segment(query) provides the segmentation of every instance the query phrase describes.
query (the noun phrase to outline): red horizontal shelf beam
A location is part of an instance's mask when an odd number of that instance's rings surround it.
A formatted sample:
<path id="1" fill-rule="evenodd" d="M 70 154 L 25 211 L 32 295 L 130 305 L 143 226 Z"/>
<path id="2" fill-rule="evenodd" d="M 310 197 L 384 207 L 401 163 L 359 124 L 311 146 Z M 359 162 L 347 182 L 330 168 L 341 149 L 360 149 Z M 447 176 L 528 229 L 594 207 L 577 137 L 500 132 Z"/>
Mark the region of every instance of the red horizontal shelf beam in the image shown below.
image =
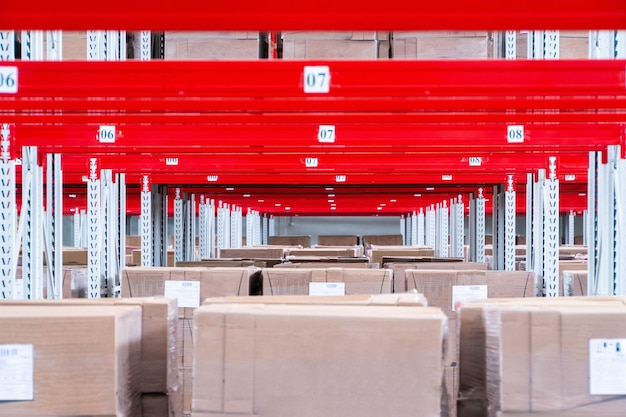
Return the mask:
<path id="1" fill-rule="evenodd" d="M 149 173 L 153 172 L 179 174 L 188 173 L 202 173 L 209 175 L 248 173 L 267 174 L 286 173 L 301 175 L 312 173 L 333 173 L 337 174 L 360 173 L 367 173 L 384 175 L 388 173 L 404 173 L 408 175 L 420 175 L 426 173 L 450 174 L 455 173 L 497 173 L 510 172 L 525 173 L 548 167 L 548 154 L 489 154 L 473 153 L 471 149 L 465 149 L 465 155 L 413 154 L 402 153 L 384 154 L 321 154 L 317 153 L 303 154 L 268 154 L 248 153 L 213 155 L 182 155 L 173 160 L 162 155 L 102 155 L 97 158 L 100 168 L 106 168 L 125 173 Z M 583 152 L 576 154 L 558 154 L 558 170 L 570 174 L 582 174 L 587 172 L 588 154 Z M 90 155 L 67 155 L 62 158 L 62 168 L 65 173 L 88 173 Z"/>
<path id="2" fill-rule="evenodd" d="M 608 123 L 613 124 L 626 123 L 626 110 L 599 112 L 590 111 L 578 112 L 542 112 L 512 113 L 504 112 L 491 113 L 487 112 L 417 113 L 391 114 L 377 113 L 343 114 L 310 113 L 298 114 L 282 114 L 276 113 L 254 114 L 216 113 L 174 114 L 142 113 L 76 114 L 22 114 L 0 114 L 3 123 L 28 124 L 143 124 L 263 124 L 278 124 L 282 123 L 295 124 L 319 124 L 323 120 L 325 124 L 417 124 L 504 123 L 515 124 L 538 123 L 593 123 Z"/>
<path id="3" fill-rule="evenodd" d="M 271 98 L 306 98 L 311 101 L 323 101 L 336 98 L 393 97 L 425 98 L 448 97 L 522 97 L 541 100 L 558 101 L 544 96 L 578 96 L 582 101 L 594 97 L 617 98 L 625 96 L 625 60 L 428 60 L 397 61 L 391 60 L 369 61 L 162 61 L 93 62 L 11 62 L 18 70 L 18 92 L 7 97 L 66 98 L 87 98 L 92 102 L 105 98 L 143 98 L 149 111 L 151 100 L 166 97 L 181 101 L 202 98 L 248 98 L 251 102 Z M 328 66 L 330 79 L 327 93 L 305 93 L 305 67 Z M 85 101 L 85 110 L 90 109 L 90 101 Z"/>
<path id="4" fill-rule="evenodd" d="M 367 125 L 335 125 L 335 143 L 319 143 L 318 138 L 319 125 L 326 122 L 320 117 L 320 124 L 204 125 L 177 126 L 163 125 L 142 126 L 134 125 L 121 125 L 116 127 L 115 143 L 100 143 L 98 139 L 99 125 L 18 125 L 13 127 L 16 146 L 38 146 L 42 151 L 69 153 L 163 153 L 172 152 L 174 156 L 191 153 L 206 153 L 239 152 L 251 149 L 261 152 L 327 152 L 340 151 L 363 152 L 383 152 L 387 150 L 413 152 L 465 152 L 469 144 L 474 152 L 490 152 L 557 151 L 602 150 L 608 145 L 621 144 L 625 136 L 625 125 L 614 124 L 525 125 L 523 143 L 508 143 L 507 124 L 473 125 Z"/>
<path id="5" fill-rule="evenodd" d="M 626 20 L 626 5 L 620 0 L 599 0 L 592 2 L 581 0 L 570 0 L 567 4 L 537 0 L 518 2 L 450 0 L 443 2 L 431 2 L 399 0 L 390 5 L 322 0 L 313 4 L 305 2 L 276 2 L 262 3 L 249 0 L 238 0 L 226 2 L 158 0 L 154 1 L 140 0 L 131 3 L 123 0 L 110 0 L 105 4 L 72 0 L 61 0 L 50 2 L 35 0 L 25 3 L 21 0 L 4 0 L 0 8 L 0 27 L 15 29 L 81 30 L 98 29 L 149 30 L 411 30 L 463 29 L 470 30 L 493 29 L 603 29 L 620 28 Z"/>
<path id="6" fill-rule="evenodd" d="M 476 187 L 504 183 L 506 178 L 506 173 L 474 173 L 452 174 L 451 178 L 445 180 L 442 174 L 429 173 L 425 174 L 387 173 L 383 175 L 366 173 L 360 173 L 346 174 L 346 182 L 336 182 L 336 176 L 340 173 L 321 173 L 313 172 L 301 175 L 294 175 L 294 173 L 271 173 L 263 175 L 258 173 L 240 174 L 219 174 L 217 181 L 209 180 L 207 174 L 192 174 L 160 173 L 150 173 L 151 183 L 158 184 L 180 186 L 205 184 L 209 186 L 214 185 L 261 185 L 265 184 L 282 185 L 318 185 L 330 187 L 336 184 L 341 185 L 359 186 L 368 185 L 423 185 L 454 184 L 472 185 Z M 62 180 L 67 184 L 79 184 L 83 182 L 83 175 L 76 173 L 65 173 Z M 135 183 L 139 184 L 143 174 L 133 174 L 129 173 L 126 177 L 127 184 Z M 584 173 L 576 174 L 576 182 L 587 182 L 587 177 Z M 559 173 L 558 177 L 561 181 L 565 181 L 565 173 Z M 516 180 L 525 182 L 525 175 L 521 175 Z"/>

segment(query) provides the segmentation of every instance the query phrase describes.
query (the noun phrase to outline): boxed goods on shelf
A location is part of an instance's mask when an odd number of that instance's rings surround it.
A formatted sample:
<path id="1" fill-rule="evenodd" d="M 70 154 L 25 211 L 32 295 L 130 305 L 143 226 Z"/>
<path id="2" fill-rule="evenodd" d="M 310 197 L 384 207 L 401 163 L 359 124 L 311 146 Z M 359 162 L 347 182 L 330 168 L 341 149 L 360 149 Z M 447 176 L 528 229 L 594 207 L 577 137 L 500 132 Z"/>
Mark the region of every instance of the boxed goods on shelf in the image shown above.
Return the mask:
<path id="1" fill-rule="evenodd" d="M 329 31 L 321 32 L 299 31 L 286 31 L 282 32 L 283 42 L 283 59 L 376 59 L 378 56 L 378 46 L 376 32 L 333 32 Z"/>
<path id="2" fill-rule="evenodd" d="M 342 283 L 342 295 L 353 294 L 378 294 L 391 293 L 393 286 L 393 272 L 389 269 L 349 268 L 266 268 L 262 270 L 263 280 L 263 295 L 310 295 L 312 287 L 310 283 Z"/>
<path id="3" fill-rule="evenodd" d="M 460 384 L 459 417 L 524 415 L 533 416 L 543 413 L 558 416 L 601 416 L 616 415 L 626 409 L 626 394 L 623 344 L 626 337 L 626 308 L 623 297 L 570 297 L 566 298 L 506 299 L 462 302 L 460 306 Z"/>
<path id="4" fill-rule="evenodd" d="M 194 367 L 193 412 L 198 416 L 233 414 L 265 416 L 291 416 L 295 415 L 326 416 L 332 415 L 351 416 L 427 416 L 440 415 L 442 408 L 442 384 L 443 370 L 441 361 L 446 319 L 439 309 L 424 307 L 317 306 L 305 305 L 211 304 L 196 309 L 195 324 L 196 346 Z M 372 334 L 376 334 L 376 342 L 372 343 Z"/>
<path id="5" fill-rule="evenodd" d="M 0 416 L 141 416 L 140 370 L 142 310 L 139 306 L 92 306 L 88 308 L 72 306 L 34 306 L 0 305 L 0 327 L 1 337 L 0 354 L 3 358 L 2 397 L 0 404 Z"/>

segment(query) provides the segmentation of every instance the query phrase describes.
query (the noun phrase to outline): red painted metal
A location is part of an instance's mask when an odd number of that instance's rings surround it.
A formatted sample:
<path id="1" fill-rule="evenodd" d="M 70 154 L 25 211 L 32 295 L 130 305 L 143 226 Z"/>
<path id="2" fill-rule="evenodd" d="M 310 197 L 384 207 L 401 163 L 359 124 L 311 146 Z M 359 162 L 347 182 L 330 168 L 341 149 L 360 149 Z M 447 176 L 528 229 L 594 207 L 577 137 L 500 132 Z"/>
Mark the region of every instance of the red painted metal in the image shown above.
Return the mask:
<path id="1" fill-rule="evenodd" d="M 37 146 L 43 151 L 69 153 L 171 153 L 175 156 L 190 153 L 226 153 L 253 150 L 261 152 L 334 152 L 339 151 L 362 152 L 383 152 L 388 151 L 454 153 L 465 152 L 470 145 L 473 152 L 518 152 L 531 151 L 562 152 L 602 150 L 608 145 L 623 144 L 625 126 L 616 124 L 526 125 L 524 143 L 508 143 L 506 124 L 472 125 L 414 125 L 336 125 L 336 139 L 334 143 L 318 143 L 319 124 L 297 125 L 292 124 L 232 125 L 215 125 L 171 126 L 165 125 L 147 126 L 129 125 L 117 126 L 116 143 L 100 143 L 97 138 L 98 125 L 14 125 L 16 146 Z"/>
<path id="2" fill-rule="evenodd" d="M 518 2 L 450 0 L 439 2 L 397 0 L 391 5 L 369 2 L 321 0 L 313 4 L 308 2 L 257 2 L 249 0 L 222 2 L 209 1 L 139 0 L 131 3 L 123 0 L 110 0 L 106 3 L 88 2 L 76 0 L 60 0 L 53 2 L 34 0 L 26 3 L 21 0 L 4 0 L 0 7 L 0 26 L 12 29 L 53 29 L 76 30 L 100 29 L 151 30 L 374 30 L 500 29 L 609 29 L 620 28 L 626 20 L 626 6 L 622 0 L 569 0 L 567 4 L 537 0 Z"/>
<path id="3" fill-rule="evenodd" d="M 151 101 L 164 96 L 179 101 L 199 99 L 247 98 L 252 109 L 270 98 L 307 98 L 311 101 L 324 101 L 341 97 L 351 98 L 378 97 L 387 99 L 405 97 L 428 99 L 444 97 L 483 99 L 485 103 L 492 97 L 508 98 L 514 102 L 514 96 L 551 103 L 563 101 L 558 97 L 577 97 L 587 103 L 594 97 L 613 99 L 623 98 L 625 94 L 625 60 L 505 60 L 395 61 L 391 60 L 369 61 L 290 61 L 267 60 L 263 61 L 212 61 L 208 62 L 188 61 L 64 62 L 15 62 L 19 72 L 19 90 L 15 98 L 46 97 L 57 99 L 87 97 L 96 103 L 85 102 L 85 109 L 98 107 L 98 97 L 115 97 L 134 98 L 145 103 L 145 110 L 151 109 Z M 304 92 L 304 66 L 328 66 L 330 70 L 330 89 L 328 93 L 314 94 Z M 362 100 L 360 105 L 367 109 L 371 105 Z M 245 111 L 245 108 L 234 108 L 230 110 Z M 221 103 L 214 103 L 216 109 Z"/>

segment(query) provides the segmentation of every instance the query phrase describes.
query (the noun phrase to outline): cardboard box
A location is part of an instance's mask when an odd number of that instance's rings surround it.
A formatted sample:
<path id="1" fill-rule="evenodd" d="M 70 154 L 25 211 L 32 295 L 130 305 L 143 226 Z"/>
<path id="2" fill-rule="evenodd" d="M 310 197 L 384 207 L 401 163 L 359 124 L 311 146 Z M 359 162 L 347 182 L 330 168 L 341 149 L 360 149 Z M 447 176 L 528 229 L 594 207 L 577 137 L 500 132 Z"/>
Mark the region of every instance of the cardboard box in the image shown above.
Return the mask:
<path id="1" fill-rule="evenodd" d="M 310 243 L 311 239 L 310 235 L 298 236 L 292 235 L 294 236 L 268 236 L 268 244 L 288 247 L 288 246 L 295 247 L 309 248 L 311 245 Z"/>
<path id="2" fill-rule="evenodd" d="M 435 257 L 434 249 L 426 246 L 407 246 L 391 247 L 373 246 L 367 250 L 367 255 L 372 263 L 382 264 L 383 257 Z"/>
<path id="3" fill-rule="evenodd" d="M 352 246 L 359 245 L 359 235 L 319 235 L 317 239 L 317 244 L 320 246 Z"/>
<path id="4" fill-rule="evenodd" d="M 165 60 L 250 60 L 259 58 L 259 32 L 227 32 L 223 31 L 207 32 L 167 31 L 165 34 Z"/>
<path id="5" fill-rule="evenodd" d="M 436 270 L 408 269 L 405 273 L 408 290 L 415 290 L 425 296 L 430 306 L 438 307 L 442 309 L 449 319 L 448 346 L 445 364 L 449 365 L 458 362 L 457 325 L 457 314 L 456 303 L 476 296 L 492 298 L 519 297 L 533 297 L 534 274 L 530 272 L 512 271 L 466 270 Z"/>
<path id="6" fill-rule="evenodd" d="M 393 269 L 394 279 L 394 292 L 403 292 L 408 290 L 406 278 L 406 270 L 411 269 L 423 269 L 436 270 L 440 269 L 445 270 L 487 270 L 487 264 L 471 262 L 441 262 L 437 261 L 433 262 L 431 258 L 414 258 L 416 262 L 395 262 L 387 263 L 384 261 L 387 257 L 383 257 L 383 266 Z"/>
<path id="7" fill-rule="evenodd" d="M 392 39 L 392 49 L 394 59 L 465 59 L 488 58 L 490 45 L 488 39 L 487 32 L 483 31 L 421 31 L 417 32 L 413 31 L 394 31 Z"/>
<path id="8" fill-rule="evenodd" d="M 306 257 L 310 256 L 319 257 L 341 257 L 345 258 L 356 257 L 362 255 L 362 247 L 350 247 L 338 248 L 324 247 L 326 248 L 318 247 L 314 248 L 300 249 L 290 249 L 287 258 L 288 259 L 293 256 L 298 257 Z"/>
<path id="9" fill-rule="evenodd" d="M 283 59 L 287 60 L 292 59 L 376 59 L 378 56 L 378 46 L 376 36 L 376 32 L 347 32 L 327 31 L 321 32 L 299 31 L 286 31 L 281 33 L 283 40 Z"/>
<path id="10" fill-rule="evenodd" d="M 414 293 L 405 293 L 403 294 L 355 294 L 343 296 L 262 296 L 236 297 L 227 297 L 209 298 L 204 301 L 204 305 L 220 303 L 222 304 L 226 303 L 267 304 L 317 304 L 326 305 L 330 304 L 349 305 L 382 305 L 413 306 L 427 306 L 427 301 L 422 294 Z"/>
<path id="11" fill-rule="evenodd" d="M 280 246 L 281 247 L 273 246 L 260 246 L 258 247 L 232 248 L 220 249 L 219 258 L 226 258 L 249 259 L 263 259 L 268 258 L 279 259 L 283 259 L 287 253 L 287 248 Z"/>
<path id="12" fill-rule="evenodd" d="M 306 258 L 291 259 L 284 263 L 274 266 L 274 268 L 352 268 L 370 268 L 372 264 L 369 263 L 369 259 L 365 258 L 356 258 L 352 259 L 348 262 L 343 262 L 350 258 L 325 258 L 311 259 L 308 257 Z"/>
<path id="13" fill-rule="evenodd" d="M 131 251 L 132 259 L 132 265 L 141 266 L 141 249 L 136 249 Z M 175 264 L 174 260 L 175 258 L 175 254 L 173 250 L 168 250 L 167 253 L 167 266 L 172 268 Z"/>
<path id="14" fill-rule="evenodd" d="M 362 236 L 362 242 L 365 249 L 369 249 L 372 245 L 381 246 L 402 246 L 404 242 L 401 234 L 395 234 L 393 235 L 366 235 Z"/>
<path id="15" fill-rule="evenodd" d="M 341 283 L 345 283 L 345 294 L 378 294 L 391 293 L 393 286 L 393 272 L 388 269 L 346 268 L 267 268 L 262 270 L 263 280 L 263 295 L 309 295 L 309 284 L 313 282 Z"/>
<path id="16" fill-rule="evenodd" d="M 64 247 L 62 251 L 63 261 L 63 265 L 88 265 L 88 253 L 87 249 L 82 248 Z"/>
<path id="17" fill-rule="evenodd" d="M 128 247 L 141 248 L 141 236 L 131 235 L 126 235 L 125 238 L 125 245 L 128 249 Z"/>
<path id="18" fill-rule="evenodd" d="M 497 410 L 524 412 L 551 411 L 557 416 L 566 409 L 575 409 L 591 417 L 624 408 L 624 400 L 614 401 L 612 396 L 592 396 L 588 395 L 589 383 L 589 339 L 594 337 L 623 338 L 626 333 L 626 325 L 614 326 L 616 315 L 622 319 L 626 311 L 623 297 L 570 297 L 566 298 L 502 299 L 498 300 L 468 301 L 461 304 L 459 317 L 460 329 L 460 381 L 458 410 L 459 417 L 495 416 Z"/>
<path id="19" fill-rule="evenodd" d="M 442 407 L 442 371 L 441 356 L 446 319 L 440 310 L 426 307 L 311 306 L 307 305 L 257 305 L 213 304 L 197 308 L 194 320 L 197 340 L 195 351 L 193 405 L 193 413 L 253 414 L 259 416 L 285 417 L 294 415 L 325 416 L 440 416 Z M 372 343 L 371 334 L 377 334 L 376 343 Z"/>
<path id="20" fill-rule="evenodd" d="M 122 297 L 164 296 L 166 281 L 174 281 L 199 282 L 198 295 L 198 304 L 207 297 L 249 295 L 251 277 L 258 270 L 254 267 L 232 268 L 198 268 L 134 267 L 123 269 L 123 276 Z M 179 303 L 179 316 L 192 317 L 192 311 Z"/>
<path id="21" fill-rule="evenodd" d="M 31 394 L 30 401 L 0 401 L 0 416 L 137 416 L 141 414 L 141 398 L 139 390 L 142 313 L 139 306 L 94 306 L 90 308 L 67 306 L 0 306 L 0 329 L 3 348 L 2 354 L 6 359 L 11 358 L 12 366 L 5 362 L 3 369 L 5 378 L 12 374 L 21 376 L 5 382 L 5 387 L 10 385 L 13 392 L 12 398 L 3 389 L 4 400 L 26 398 Z M 18 356 L 15 344 L 32 347 L 32 351 Z"/>

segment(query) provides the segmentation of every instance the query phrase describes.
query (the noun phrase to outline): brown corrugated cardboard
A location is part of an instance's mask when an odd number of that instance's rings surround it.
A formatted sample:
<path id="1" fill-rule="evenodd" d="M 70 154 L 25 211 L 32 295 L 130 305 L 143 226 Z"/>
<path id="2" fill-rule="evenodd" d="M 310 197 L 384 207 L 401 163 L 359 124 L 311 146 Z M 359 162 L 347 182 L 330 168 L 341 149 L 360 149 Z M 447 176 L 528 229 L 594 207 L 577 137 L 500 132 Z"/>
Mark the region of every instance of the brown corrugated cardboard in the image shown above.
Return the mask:
<path id="1" fill-rule="evenodd" d="M 424 246 L 387 247 L 377 246 L 373 246 L 366 251 L 369 258 L 372 263 L 377 263 L 382 264 L 382 257 L 434 257 L 434 249 Z"/>
<path id="2" fill-rule="evenodd" d="M 475 417 L 488 415 L 495 415 L 496 411 L 537 412 L 549 410 L 559 416 L 558 412 L 569 409 L 576 409 L 591 417 L 602 413 L 625 409 L 624 404 L 610 396 L 589 396 L 589 353 L 588 346 L 590 338 L 625 338 L 626 326 L 616 324 L 626 313 L 623 297 L 571 297 L 564 298 L 504 299 L 466 302 L 461 305 L 460 320 L 460 395 L 458 416 L 463 417 Z"/>
<path id="3" fill-rule="evenodd" d="M 140 330 L 141 340 L 140 373 L 139 390 L 143 393 L 163 393 L 169 401 L 173 410 L 180 408 L 180 390 L 177 370 L 176 357 L 179 350 L 175 332 L 177 321 L 177 313 L 176 300 L 161 298 L 111 298 L 89 299 L 41 300 L 3 300 L 0 306 L 8 306 L 55 307 L 62 308 L 68 307 L 101 308 L 107 305 L 138 306 L 142 309 L 142 318 Z"/>
<path id="4" fill-rule="evenodd" d="M 424 31 L 417 32 L 411 31 L 394 31 L 392 39 L 393 59 L 465 59 L 488 58 L 489 52 L 489 45 L 487 32 L 465 31 L 436 31 L 438 32 Z"/>
<path id="5" fill-rule="evenodd" d="M 292 236 L 286 235 L 288 236 L 268 236 L 268 245 L 275 245 L 287 247 L 298 247 L 307 248 L 311 246 L 310 244 L 311 238 L 309 235 L 302 236 L 290 235 Z"/>
<path id="6" fill-rule="evenodd" d="M 80 248 L 64 247 L 62 255 L 63 257 L 63 265 L 87 265 L 88 257 L 88 253 L 86 249 Z"/>
<path id="7" fill-rule="evenodd" d="M 309 283 L 312 282 L 312 269 L 306 268 L 264 268 L 262 271 L 263 280 L 262 295 L 308 295 L 309 291 Z"/>
<path id="8" fill-rule="evenodd" d="M 140 249 L 136 249 L 131 251 L 132 258 L 131 263 L 133 265 L 137 266 L 141 266 L 141 251 Z M 168 250 L 167 253 L 167 266 L 169 267 L 173 267 L 175 263 L 174 260 L 174 251 L 172 250 Z"/>
<path id="9" fill-rule="evenodd" d="M 403 246 L 403 240 L 401 234 L 395 234 L 393 235 L 366 235 L 362 236 L 362 242 L 365 249 L 369 249 L 372 245 L 383 246 Z"/>
<path id="10" fill-rule="evenodd" d="M 414 258 L 416 261 L 404 262 L 395 262 L 387 263 L 383 262 L 383 266 L 393 269 L 394 279 L 394 292 L 400 292 L 407 291 L 408 288 L 406 280 L 406 270 L 411 269 L 427 269 L 434 270 L 438 269 L 449 270 L 458 270 L 462 269 L 473 270 L 487 270 L 487 265 L 483 263 L 469 262 L 431 262 L 432 258 Z"/>
<path id="11" fill-rule="evenodd" d="M 359 236 L 355 235 L 319 235 L 317 239 L 317 244 L 321 246 L 350 246 L 359 245 Z"/>
<path id="12" fill-rule="evenodd" d="M 321 32 L 299 31 L 297 32 L 291 31 L 282 32 L 283 44 L 283 59 L 376 59 L 378 54 L 377 47 L 376 32 L 338 32 L 329 31 Z"/>
<path id="13" fill-rule="evenodd" d="M 301 257 L 313 256 L 318 257 L 358 257 L 362 249 L 361 247 L 333 248 L 328 247 L 324 248 L 320 247 L 315 248 L 299 249 L 290 249 L 288 255 L 287 259 L 292 256 Z"/>
<path id="14" fill-rule="evenodd" d="M 439 416 L 441 412 L 441 387 L 443 374 L 441 355 L 446 318 L 439 310 L 426 307 L 313 306 L 301 305 L 248 305 L 215 304 L 199 307 L 194 320 L 197 336 L 194 369 L 193 412 L 254 414 L 261 416 L 283 417 L 296 415 L 323 416 Z M 378 335 L 372 344 L 372 334 Z"/>
<path id="15" fill-rule="evenodd" d="M 244 59 L 246 60 L 259 58 L 259 32 L 199 32 L 177 31 L 169 31 L 165 33 L 165 58 L 169 60 L 191 60 L 222 59 L 235 60 Z"/>
<path id="16" fill-rule="evenodd" d="M 402 294 L 375 294 L 371 295 L 363 294 L 356 294 L 340 296 L 269 296 L 229 297 L 209 298 L 204 301 L 204 304 L 226 303 L 281 304 L 320 304 L 324 305 L 331 304 L 349 305 L 353 304 L 370 305 L 426 306 L 428 302 L 422 294 L 414 293 L 404 293 Z"/>
<path id="17" fill-rule="evenodd" d="M 334 282 L 345 283 L 345 294 L 379 294 L 392 293 L 393 285 L 393 271 L 390 269 L 377 269 L 327 268 L 325 277 L 317 276 L 313 276 L 313 282 L 325 282 L 332 283 Z"/>
<path id="18" fill-rule="evenodd" d="M 249 259 L 262 259 L 267 258 L 280 259 L 284 258 L 287 252 L 287 248 L 283 247 L 269 246 L 263 247 L 256 247 L 234 248 L 220 249 L 219 258 L 226 258 Z"/>
<path id="19" fill-rule="evenodd" d="M 88 308 L 65 306 L 0 306 L 0 339 L 3 345 L 20 344 L 32 345 L 32 364 L 33 396 L 31 401 L 0 401 L 0 416 L 137 416 L 141 414 L 141 398 L 139 390 L 139 364 L 141 344 L 141 308 L 136 306 L 95 306 Z M 22 369 L 19 375 L 24 377 L 26 370 Z"/>
<path id="20" fill-rule="evenodd" d="M 169 406 L 168 396 L 163 394 L 142 394 L 141 400 L 142 404 L 142 416 L 147 417 L 171 417 Z"/>

